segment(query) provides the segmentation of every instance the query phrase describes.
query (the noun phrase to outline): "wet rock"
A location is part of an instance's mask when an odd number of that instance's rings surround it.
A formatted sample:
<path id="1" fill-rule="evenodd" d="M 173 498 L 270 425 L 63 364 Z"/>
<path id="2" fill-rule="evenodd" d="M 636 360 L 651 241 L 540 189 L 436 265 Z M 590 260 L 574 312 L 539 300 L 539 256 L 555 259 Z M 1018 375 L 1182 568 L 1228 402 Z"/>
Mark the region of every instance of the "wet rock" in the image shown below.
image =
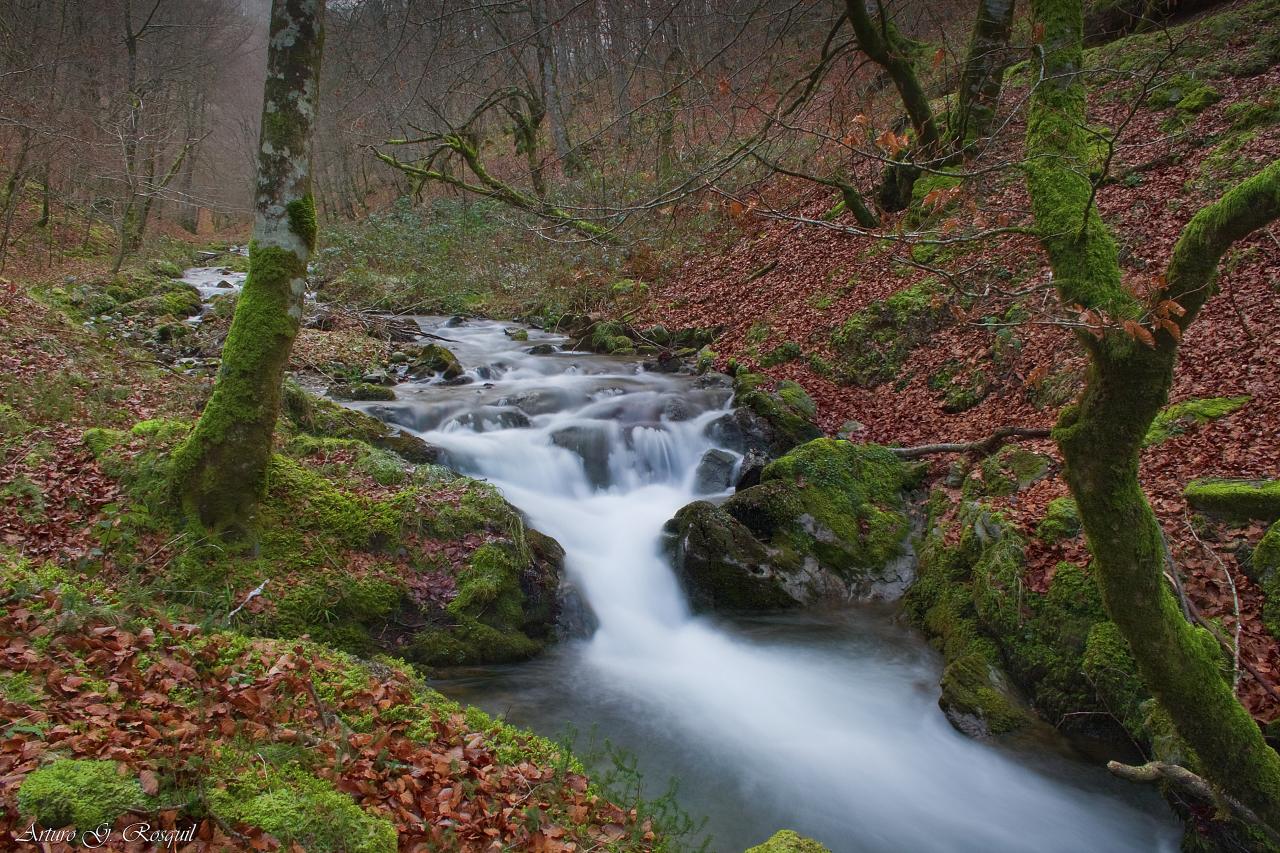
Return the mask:
<path id="1" fill-rule="evenodd" d="M 329 388 L 328 395 L 334 399 L 344 401 L 387 401 L 396 399 L 395 392 L 390 388 L 365 382 L 347 383 L 334 385 Z"/>
<path id="2" fill-rule="evenodd" d="M 603 488 L 608 486 L 610 481 L 609 460 L 609 437 L 603 429 L 592 426 L 575 425 L 563 428 L 552 433 L 551 438 L 552 443 L 576 454 L 583 460 L 587 480 L 595 488 Z"/>
<path id="3" fill-rule="evenodd" d="M 779 382 L 775 390 L 767 390 L 765 378 L 757 374 L 739 373 L 734 379 L 735 404 L 753 414 L 754 418 L 738 417 L 748 449 L 764 450 L 773 456 L 778 456 L 797 446 L 821 437 L 823 433 L 815 423 L 816 405 L 800 385 L 790 381 Z"/>
<path id="4" fill-rule="evenodd" d="M 440 461 L 441 451 L 418 436 L 395 429 L 388 429 L 387 434 L 369 439 L 372 445 L 396 454 L 407 461 L 416 464 L 435 464 Z"/>
<path id="5" fill-rule="evenodd" d="M 693 415 L 689 401 L 679 395 L 672 395 L 664 401 L 660 414 L 661 418 L 668 421 L 685 421 L 690 419 Z"/>
<path id="6" fill-rule="evenodd" d="M 472 377 L 467 375 L 462 375 L 451 378 L 447 378 L 443 379 L 441 384 L 448 386 L 459 386 L 471 384 L 476 380 Z"/>
<path id="7" fill-rule="evenodd" d="M 562 546 L 553 538 L 526 526 L 524 536 L 531 558 L 520 574 L 520 588 L 524 598 L 523 610 L 524 618 L 521 629 L 527 636 L 537 639 L 546 639 L 558 633 L 562 608 L 563 572 L 565 552 Z"/>
<path id="8" fill-rule="evenodd" d="M 516 407 L 527 414 L 533 416 L 556 412 L 563 408 L 564 401 L 562 393 L 549 389 L 536 389 L 505 396 L 498 401 L 500 405 Z"/>
<path id="9" fill-rule="evenodd" d="M 466 325 L 468 320 L 460 315 L 456 315 L 451 317 L 442 324 L 442 328 L 454 328 Z"/>
<path id="10" fill-rule="evenodd" d="M 734 488 L 740 491 L 759 484 L 761 475 L 769 460 L 759 450 L 749 450 L 744 456 L 738 470 L 738 478 Z"/>
<path id="11" fill-rule="evenodd" d="M 685 506 L 664 526 L 664 547 L 696 611 L 763 610 L 795 606 L 798 602 L 786 589 L 769 553 L 747 528 L 720 508 L 706 501 L 698 501 Z"/>
<path id="12" fill-rule="evenodd" d="M 552 355 L 559 351 L 559 348 L 552 344 L 544 343 L 535 345 L 525 350 L 528 354 L 540 356 Z"/>
<path id="13" fill-rule="evenodd" d="M 720 449 L 711 449 L 704 454 L 697 467 L 694 478 L 694 494 L 715 494 L 727 490 L 733 483 L 733 475 L 738 459 L 732 454 Z"/>
<path id="14" fill-rule="evenodd" d="M 530 418 L 523 412 L 515 408 L 482 407 L 464 413 L 447 421 L 446 426 L 453 424 L 480 433 L 507 429 L 530 427 Z"/>

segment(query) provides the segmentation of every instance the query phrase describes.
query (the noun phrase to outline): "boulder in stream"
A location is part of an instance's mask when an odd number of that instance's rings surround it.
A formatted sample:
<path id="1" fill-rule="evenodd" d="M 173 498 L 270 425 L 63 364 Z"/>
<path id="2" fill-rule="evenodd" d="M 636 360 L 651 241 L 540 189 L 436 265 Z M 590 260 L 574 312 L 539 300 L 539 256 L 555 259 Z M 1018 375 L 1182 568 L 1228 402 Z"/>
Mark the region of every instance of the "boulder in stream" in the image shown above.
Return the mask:
<path id="1" fill-rule="evenodd" d="M 581 424 L 564 427 L 550 434 L 552 443 L 576 454 L 582 459 L 588 482 L 595 488 L 606 488 L 610 482 L 610 472 L 609 465 L 610 445 L 609 436 L 602 428 L 592 425 Z"/>
<path id="2" fill-rule="evenodd" d="M 739 491 L 712 513 L 693 504 L 681 510 L 669 525 L 668 532 L 678 544 L 672 547 L 673 564 L 688 588 L 695 605 L 707 609 L 755 607 L 751 601 L 777 602 L 772 595 L 756 596 L 762 579 L 768 579 L 772 589 L 783 592 L 791 604 L 872 599 L 892 599 L 900 596 L 912 578 L 913 557 L 908 540 L 910 529 L 903 492 L 916 478 L 916 469 L 903 463 L 887 448 L 819 438 L 798 447 L 762 469 L 759 484 Z M 725 595 L 726 586 L 733 577 L 751 593 L 741 597 Z"/>
<path id="3" fill-rule="evenodd" d="M 405 348 L 409 359 L 407 373 L 417 380 L 436 373 L 446 380 L 455 380 L 463 375 L 464 370 L 452 352 L 439 344 L 426 344 L 413 349 Z"/>
<path id="4" fill-rule="evenodd" d="M 733 483 L 733 474 L 738 461 L 733 454 L 717 448 L 713 448 L 705 453 L 699 463 L 694 476 L 694 494 L 715 494 L 726 491 Z"/>

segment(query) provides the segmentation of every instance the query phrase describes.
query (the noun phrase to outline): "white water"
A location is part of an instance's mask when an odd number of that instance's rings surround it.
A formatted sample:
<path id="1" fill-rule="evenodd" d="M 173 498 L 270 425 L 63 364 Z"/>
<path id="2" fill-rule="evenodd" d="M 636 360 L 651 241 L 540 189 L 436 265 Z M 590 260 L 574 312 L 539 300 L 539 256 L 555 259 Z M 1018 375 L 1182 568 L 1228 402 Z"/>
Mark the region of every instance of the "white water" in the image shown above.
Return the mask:
<path id="1" fill-rule="evenodd" d="M 530 343 L 511 342 L 497 323 L 476 322 L 457 328 L 435 328 L 479 382 L 458 387 L 399 385 L 400 403 L 365 406 L 444 449 L 450 466 L 491 481 L 543 531 L 565 547 L 567 569 L 600 621 L 595 635 L 496 678 L 487 704 L 484 684 L 464 698 L 509 711 L 513 721 L 555 728 L 565 722 L 600 723 L 652 771 L 684 778 L 687 808 L 709 810 L 714 850 L 739 850 L 784 826 L 816 836 L 835 851 L 1141 851 L 1177 849 L 1177 829 L 1160 804 L 1134 805 L 1104 771 L 1047 755 L 1019 756 L 964 737 L 953 730 L 936 707 L 937 662 L 915 639 L 873 610 L 851 611 L 836 620 L 759 631 L 692 616 L 659 546 L 662 525 L 695 496 L 694 469 L 712 444 L 704 428 L 728 408 L 728 390 L 695 388 L 690 378 L 641 373 L 636 362 L 583 354 L 527 355 L 529 345 L 558 339 L 532 331 Z M 552 434 L 568 426 L 593 430 L 596 466 L 552 441 Z"/>

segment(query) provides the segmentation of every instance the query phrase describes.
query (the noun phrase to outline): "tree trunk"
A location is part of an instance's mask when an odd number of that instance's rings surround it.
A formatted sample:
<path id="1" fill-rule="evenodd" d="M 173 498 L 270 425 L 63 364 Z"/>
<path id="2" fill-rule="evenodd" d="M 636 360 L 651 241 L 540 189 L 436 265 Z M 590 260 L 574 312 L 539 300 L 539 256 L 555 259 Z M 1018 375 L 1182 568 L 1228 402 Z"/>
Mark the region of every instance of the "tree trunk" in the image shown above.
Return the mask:
<path id="1" fill-rule="evenodd" d="M 316 240 L 316 215 L 311 190 L 311 131 L 316 112 L 323 31 L 324 0 L 273 0 L 259 149 L 255 222 L 250 251 L 250 269 L 225 343 L 221 368 L 212 396 L 193 432 L 174 453 L 170 475 L 174 496 L 185 511 L 217 530 L 226 530 L 246 523 L 265 487 L 284 374 L 302 316 L 307 264 Z"/>
<path id="2" fill-rule="evenodd" d="M 918 144 L 927 151 L 935 149 L 939 141 L 937 126 L 927 97 L 916 74 L 904 40 L 893 25 L 884 18 L 883 11 L 876 21 L 872 21 L 863 0 L 847 0 L 846 11 L 861 50 L 888 73 L 899 93 L 908 116 L 915 131 Z"/>
<path id="3" fill-rule="evenodd" d="M 682 64 L 682 55 L 678 45 L 673 45 L 663 65 L 664 86 L 667 88 L 658 122 L 656 172 L 659 182 L 673 176 L 676 170 L 676 159 L 674 137 L 677 112 L 682 108 L 680 80 Z"/>
<path id="4" fill-rule="evenodd" d="M 950 126 L 952 143 L 967 156 L 970 143 L 986 136 L 996 113 L 1007 59 L 1007 48 L 1011 33 L 1016 0 L 979 0 L 976 18 L 961 76 L 958 106 Z"/>
<path id="5" fill-rule="evenodd" d="M 1196 214 L 1174 249 L 1160 304 L 1178 303 L 1166 318 L 1178 334 L 1157 326 L 1150 348 L 1122 331 L 1109 329 L 1099 341 L 1086 332 L 1079 336 L 1091 359 L 1087 385 L 1079 404 L 1065 410 L 1053 434 L 1065 459 L 1067 482 L 1078 504 L 1107 611 L 1126 638 L 1145 683 L 1168 712 L 1180 736 L 1192 748 L 1207 777 L 1249 807 L 1274 828 L 1280 827 L 1280 761 L 1225 679 L 1221 652 L 1211 634 L 1188 623 L 1163 580 L 1165 553 L 1161 528 L 1141 489 L 1138 477 L 1139 454 L 1150 423 L 1167 400 L 1181 330 L 1189 325 L 1211 293 L 1213 274 L 1223 253 L 1235 241 L 1280 215 L 1280 165 L 1279 161 Z M 1084 85 L 1079 75 L 1083 66 L 1083 13 L 1081 0 L 1032 0 L 1034 19 L 1044 30 L 1044 81 L 1034 94 L 1027 128 L 1027 179 L 1036 221 L 1063 302 L 1097 310 L 1115 322 L 1143 322 L 1152 309 L 1138 301 L 1122 287 L 1116 246 L 1092 203 L 1092 187 L 1080 166 L 1087 158 Z"/>
<path id="6" fill-rule="evenodd" d="M 532 19 L 542 92 L 542 100 L 546 107 L 555 153 L 565 171 L 572 174 L 580 164 L 569 139 L 559 93 L 552 39 L 554 35 L 547 20 L 545 5 L 546 0 L 528 0 Z"/>

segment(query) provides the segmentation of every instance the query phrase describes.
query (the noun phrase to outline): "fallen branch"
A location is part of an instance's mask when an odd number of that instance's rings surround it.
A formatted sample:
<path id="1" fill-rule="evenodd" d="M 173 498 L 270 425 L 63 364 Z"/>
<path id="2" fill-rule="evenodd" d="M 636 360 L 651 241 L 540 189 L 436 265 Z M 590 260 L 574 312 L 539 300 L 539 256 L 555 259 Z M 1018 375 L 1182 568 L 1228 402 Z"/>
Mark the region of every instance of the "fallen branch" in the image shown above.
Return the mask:
<path id="1" fill-rule="evenodd" d="M 1179 765 L 1156 761 L 1139 766 L 1128 765 L 1111 760 L 1107 765 L 1109 771 L 1118 777 L 1132 782 L 1143 783 L 1164 782 L 1179 790 L 1200 800 L 1225 805 L 1234 816 L 1248 824 L 1257 827 L 1274 844 L 1280 845 L 1280 834 L 1264 822 L 1248 807 L 1215 787 L 1204 778 Z"/>
<path id="2" fill-rule="evenodd" d="M 890 448 L 896 455 L 904 459 L 915 459 L 929 455 L 943 453 L 975 453 L 991 454 L 1011 438 L 1045 438 L 1051 436 L 1051 430 L 1044 428 L 1001 427 L 984 439 L 969 442 L 929 444 L 903 448 Z"/>

